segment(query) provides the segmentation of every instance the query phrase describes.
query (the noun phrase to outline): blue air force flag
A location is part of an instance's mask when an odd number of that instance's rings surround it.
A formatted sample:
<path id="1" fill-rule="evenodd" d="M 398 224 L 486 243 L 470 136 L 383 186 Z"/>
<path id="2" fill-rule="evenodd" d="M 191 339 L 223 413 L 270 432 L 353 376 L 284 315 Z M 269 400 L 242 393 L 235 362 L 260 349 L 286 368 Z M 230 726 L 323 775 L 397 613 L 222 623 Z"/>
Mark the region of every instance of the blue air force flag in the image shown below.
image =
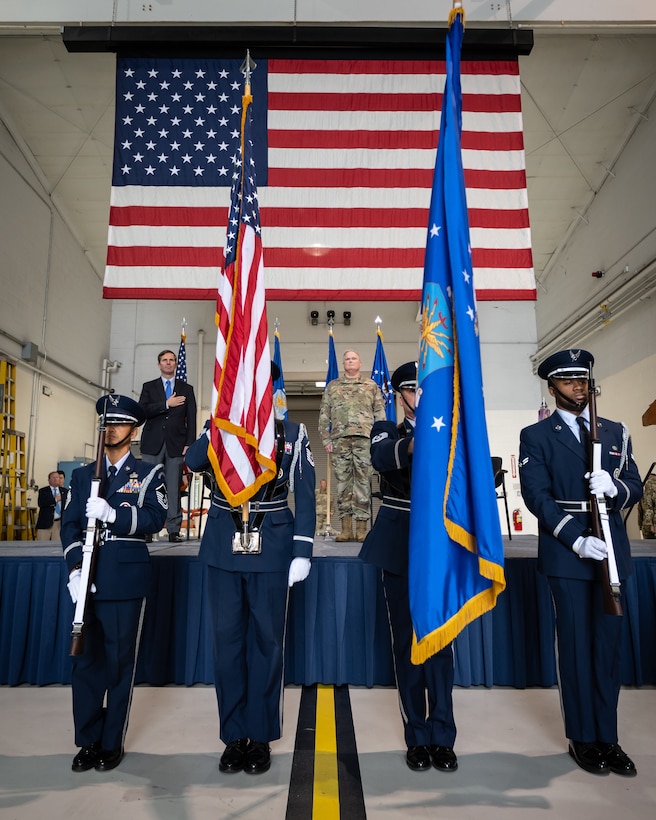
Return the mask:
<path id="1" fill-rule="evenodd" d="M 288 417 L 288 412 L 280 347 L 280 336 L 276 329 L 274 336 L 274 350 L 273 361 L 279 370 L 277 376 L 274 369 L 273 376 L 273 396 L 274 410 L 276 419 L 286 420 Z"/>
<path id="2" fill-rule="evenodd" d="M 459 61 L 464 26 L 457 12 L 448 32 L 446 77 L 438 148 L 430 208 L 422 298 L 415 439 L 412 470 L 409 560 L 409 594 L 414 633 L 412 663 L 421 663 L 452 641 L 468 623 L 494 607 L 498 594 L 505 588 L 502 540 L 485 419 L 477 308 L 475 299 L 467 209 L 460 143 L 462 104 Z"/>
<path id="3" fill-rule="evenodd" d="M 332 329 L 329 334 L 328 351 L 328 365 L 325 386 L 328 386 L 329 382 L 339 377 L 339 371 L 336 354 Z"/>
<path id="4" fill-rule="evenodd" d="M 389 370 L 383 345 L 383 337 L 379 328 L 377 331 L 377 341 L 371 377 L 381 389 L 385 401 L 386 419 L 396 423 L 396 414 L 394 394 L 391 384 Z"/>

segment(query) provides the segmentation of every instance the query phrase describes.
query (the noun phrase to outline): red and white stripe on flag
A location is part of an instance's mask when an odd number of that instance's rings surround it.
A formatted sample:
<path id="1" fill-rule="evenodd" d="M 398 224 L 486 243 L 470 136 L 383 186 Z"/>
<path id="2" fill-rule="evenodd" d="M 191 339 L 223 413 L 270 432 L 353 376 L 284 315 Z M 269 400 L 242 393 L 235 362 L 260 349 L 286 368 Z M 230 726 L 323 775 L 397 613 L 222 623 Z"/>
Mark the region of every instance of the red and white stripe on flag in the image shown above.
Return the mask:
<path id="1" fill-rule="evenodd" d="M 237 506 L 254 496 L 258 489 L 276 477 L 274 411 L 265 298 L 263 257 L 257 190 L 253 166 L 249 96 L 245 96 L 244 105 L 241 147 L 234 159 L 234 177 L 228 221 L 231 227 L 225 246 L 226 265 L 219 279 L 216 310 L 217 339 L 208 455 L 220 489 L 231 505 Z"/>
<path id="2" fill-rule="evenodd" d="M 440 61 L 354 61 L 268 60 L 268 184 L 260 187 L 260 206 L 264 236 L 267 298 L 277 300 L 337 299 L 418 300 L 421 294 L 427 222 L 446 66 Z M 477 298 L 481 300 L 534 300 L 536 296 L 531 249 L 518 61 L 462 61 L 463 121 L 462 148 Z M 125 260 L 106 267 L 104 295 L 113 298 L 214 298 L 220 263 L 215 250 L 224 240 L 227 188 L 159 188 L 144 190 L 130 186 L 113 188 L 108 258 Z M 152 247 L 152 265 L 130 262 L 130 254 L 112 252 L 112 247 L 134 247 L 143 244 Z M 137 223 L 123 224 L 134 216 Z"/>

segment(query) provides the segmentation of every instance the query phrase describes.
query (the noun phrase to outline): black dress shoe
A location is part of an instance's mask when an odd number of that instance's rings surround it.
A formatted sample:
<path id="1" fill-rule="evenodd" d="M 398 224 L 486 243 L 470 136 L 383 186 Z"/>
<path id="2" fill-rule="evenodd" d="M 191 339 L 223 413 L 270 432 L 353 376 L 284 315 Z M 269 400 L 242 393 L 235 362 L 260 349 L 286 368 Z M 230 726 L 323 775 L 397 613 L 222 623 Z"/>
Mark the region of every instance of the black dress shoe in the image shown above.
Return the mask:
<path id="1" fill-rule="evenodd" d="M 153 542 L 153 538 L 152 534 L 146 534 L 144 537 L 145 542 L 147 543 L 151 543 Z"/>
<path id="2" fill-rule="evenodd" d="M 603 756 L 611 772 L 624 776 L 632 777 L 637 775 L 637 770 L 634 763 L 618 744 L 598 744 L 599 749 Z"/>
<path id="3" fill-rule="evenodd" d="M 169 542 L 177 543 L 181 542 L 185 540 L 183 536 L 178 532 L 174 532 L 176 533 L 169 533 L 169 534 L 168 538 Z"/>
<path id="4" fill-rule="evenodd" d="M 72 765 L 72 771 L 77 772 L 83 772 L 94 768 L 97 762 L 100 749 L 100 743 L 95 743 L 88 746 L 82 747 L 73 760 Z"/>
<path id="5" fill-rule="evenodd" d="M 452 772 L 458 770 L 458 764 L 457 757 L 452 747 L 433 745 L 429 747 L 432 764 L 438 770 L 446 772 Z"/>
<path id="6" fill-rule="evenodd" d="M 123 747 L 118 749 L 110 750 L 101 749 L 98 754 L 98 758 L 95 766 L 95 770 L 101 772 L 109 771 L 117 767 L 123 759 L 124 753 Z"/>
<path id="7" fill-rule="evenodd" d="M 268 771 L 271 764 L 270 749 L 268 744 L 256 741 L 251 741 L 244 759 L 244 771 L 248 774 L 259 774 Z"/>
<path id="8" fill-rule="evenodd" d="M 578 766 L 589 773 L 601 775 L 606 775 L 610 773 L 610 768 L 604 756 L 596 744 L 592 743 L 584 743 L 572 741 L 569 746 L 569 754 L 574 759 Z"/>
<path id="9" fill-rule="evenodd" d="M 431 769 L 431 759 L 428 747 L 421 745 L 408 747 L 406 754 L 406 762 L 409 768 L 415 771 L 425 771 Z"/>
<path id="10" fill-rule="evenodd" d="M 235 773 L 243 770 L 244 766 L 244 759 L 248 746 L 248 739 L 244 738 L 228 743 L 219 763 L 219 771 L 226 773 Z"/>

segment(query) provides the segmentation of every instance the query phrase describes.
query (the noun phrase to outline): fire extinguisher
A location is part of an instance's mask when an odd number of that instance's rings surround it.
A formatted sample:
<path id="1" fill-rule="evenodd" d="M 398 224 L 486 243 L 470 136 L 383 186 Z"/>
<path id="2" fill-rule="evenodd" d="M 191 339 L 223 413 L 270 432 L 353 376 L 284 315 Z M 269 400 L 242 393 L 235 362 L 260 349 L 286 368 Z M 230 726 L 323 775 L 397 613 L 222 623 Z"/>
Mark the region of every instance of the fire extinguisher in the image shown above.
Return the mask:
<path id="1" fill-rule="evenodd" d="M 522 531 L 523 527 L 523 524 L 521 510 L 517 508 L 513 510 L 512 519 L 513 517 L 513 526 L 515 531 Z"/>

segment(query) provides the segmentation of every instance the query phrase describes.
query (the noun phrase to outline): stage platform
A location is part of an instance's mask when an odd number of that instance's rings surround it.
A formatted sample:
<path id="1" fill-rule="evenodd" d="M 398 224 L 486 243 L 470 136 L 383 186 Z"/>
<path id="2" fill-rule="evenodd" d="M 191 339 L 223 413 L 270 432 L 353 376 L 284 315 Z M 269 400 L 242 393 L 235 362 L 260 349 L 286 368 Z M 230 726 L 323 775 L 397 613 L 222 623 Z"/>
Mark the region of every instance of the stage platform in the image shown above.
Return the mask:
<path id="1" fill-rule="evenodd" d="M 291 589 L 285 659 L 285 683 L 303 685 L 318 683 L 361 686 L 394 685 L 388 622 L 381 581 L 377 569 L 358 560 L 360 545 L 319 538 L 315 541 L 313 565 L 309 578 Z M 497 606 L 464 629 L 455 642 L 455 679 L 458 686 L 550 687 L 556 683 L 553 612 L 548 586 L 537 570 L 537 536 L 516 534 L 504 543 L 507 588 L 498 599 Z M 66 586 L 66 570 L 59 545 L 51 542 L 0 542 L 0 684 L 67 684 L 70 680 L 69 647 L 72 607 Z M 136 682 L 154 685 L 212 683 L 212 653 L 205 598 L 205 567 L 198 559 L 198 539 L 176 544 L 160 541 L 150 545 L 155 578 L 146 613 Z M 633 541 L 635 572 L 627 584 L 621 683 L 636 686 L 656 683 L 656 542 Z"/>

